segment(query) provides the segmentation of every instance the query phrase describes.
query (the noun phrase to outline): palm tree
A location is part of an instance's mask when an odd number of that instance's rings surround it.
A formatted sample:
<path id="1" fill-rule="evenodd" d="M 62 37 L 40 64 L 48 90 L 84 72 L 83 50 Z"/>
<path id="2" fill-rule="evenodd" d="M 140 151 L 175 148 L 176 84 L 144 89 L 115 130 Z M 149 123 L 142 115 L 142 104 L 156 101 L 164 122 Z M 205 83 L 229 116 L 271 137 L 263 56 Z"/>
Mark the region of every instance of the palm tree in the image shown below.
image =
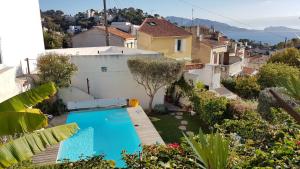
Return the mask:
<path id="1" fill-rule="evenodd" d="M 48 147 L 57 144 L 62 141 L 70 137 L 78 131 L 78 127 L 77 124 L 71 124 L 59 126 L 38 131 L 37 130 L 47 127 L 48 123 L 47 117 L 38 109 L 31 108 L 34 106 L 44 100 L 55 94 L 57 90 L 54 83 L 50 82 L 13 97 L 1 103 L 0 104 L 0 136 L 9 136 L 17 134 L 21 134 L 23 136 L 14 140 L 10 140 L 6 143 L 0 146 L 0 168 L 6 168 L 12 165 L 22 161 L 30 159 L 35 154 L 45 150 Z"/>
<path id="2" fill-rule="evenodd" d="M 197 157 L 197 159 L 203 164 L 199 164 L 199 166 L 203 169 L 225 169 L 227 165 L 228 156 L 229 145 L 228 141 L 224 140 L 222 136 L 218 133 L 214 134 L 208 134 L 206 135 L 200 130 L 198 137 L 189 136 L 188 138 L 184 133 L 184 136 L 190 146 L 193 150 Z"/>

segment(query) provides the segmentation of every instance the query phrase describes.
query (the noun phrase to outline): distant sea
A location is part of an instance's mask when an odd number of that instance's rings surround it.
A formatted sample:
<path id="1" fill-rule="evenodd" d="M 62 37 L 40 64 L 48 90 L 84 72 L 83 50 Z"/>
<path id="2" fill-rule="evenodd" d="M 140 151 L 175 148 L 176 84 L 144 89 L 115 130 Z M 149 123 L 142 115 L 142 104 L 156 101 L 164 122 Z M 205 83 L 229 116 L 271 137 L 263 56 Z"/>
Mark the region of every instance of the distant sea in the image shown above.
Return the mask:
<path id="1" fill-rule="evenodd" d="M 239 39 L 248 39 L 253 40 L 257 42 L 267 43 L 271 45 L 277 44 L 280 42 L 284 42 L 286 36 L 288 39 L 297 38 L 296 33 L 299 37 L 300 36 L 300 32 L 275 32 L 257 31 L 243 31 L 239 32 L 233 31 L 223 31 L 223 33 L 227 36 L 232 39 L 238 40 Z"/>

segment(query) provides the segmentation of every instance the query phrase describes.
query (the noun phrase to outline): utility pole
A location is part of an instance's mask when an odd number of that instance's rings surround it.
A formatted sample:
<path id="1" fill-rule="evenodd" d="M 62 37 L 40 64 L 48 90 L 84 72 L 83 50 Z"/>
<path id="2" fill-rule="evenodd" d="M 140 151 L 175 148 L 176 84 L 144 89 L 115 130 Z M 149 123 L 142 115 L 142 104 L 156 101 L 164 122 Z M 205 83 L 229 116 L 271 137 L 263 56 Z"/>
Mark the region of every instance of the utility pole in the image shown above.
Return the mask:
<path id="1" fill-rule="evenodd" d="M 109 36 L 108 27 L 107 16 L 106 1 L 107 0 L 103 0 L 104 10 L 104 22 L 106 34 L 106 46 L 109 46 Z"/>
<path id="2" fill-rule="evenodd" d="M 287 46 L 287 36 L 285 39 L 284 48 L 288 47 Z"/>
<path id="3" fill-rule="evenodd" d="M 192 7 L 192 22 L 191 26 L 194 26 L 194 22 L 193 24 L 194 18 L 194 9 Z"/>
<path id="4" fill-rule="evenodd" d="M 31 74 L 30 71 L 29 58 L 25 58 L 25 60 L 27 63 L 27 73 L 30 75 Z"/>

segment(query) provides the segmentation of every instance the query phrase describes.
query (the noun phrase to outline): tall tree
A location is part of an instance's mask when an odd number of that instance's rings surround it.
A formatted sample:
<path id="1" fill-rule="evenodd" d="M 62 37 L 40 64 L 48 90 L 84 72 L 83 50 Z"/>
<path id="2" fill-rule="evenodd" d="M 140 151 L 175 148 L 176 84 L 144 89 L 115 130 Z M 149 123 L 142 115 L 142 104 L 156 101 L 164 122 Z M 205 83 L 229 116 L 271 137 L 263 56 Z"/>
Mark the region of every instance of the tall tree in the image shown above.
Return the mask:
<path id="1" fill-rule="evenodd" d="M 145 88 L 146 94 L 150 97 L 149 106 L 149 112 L 152 112 L 153 102 L 154 97 L 158 90 L 165 86 L 169 85 L 173 83 L 177 80 L 179 79 L 182 74 L 184 67 L 184 62 L 180 62 L 172 59 L 165 58 L 159 57 L 161 58 L 141 57 L 137 57 L 128 60 L 128 66 L 134 78 L 137 82 L 137 83 L 141 85 Z"/>

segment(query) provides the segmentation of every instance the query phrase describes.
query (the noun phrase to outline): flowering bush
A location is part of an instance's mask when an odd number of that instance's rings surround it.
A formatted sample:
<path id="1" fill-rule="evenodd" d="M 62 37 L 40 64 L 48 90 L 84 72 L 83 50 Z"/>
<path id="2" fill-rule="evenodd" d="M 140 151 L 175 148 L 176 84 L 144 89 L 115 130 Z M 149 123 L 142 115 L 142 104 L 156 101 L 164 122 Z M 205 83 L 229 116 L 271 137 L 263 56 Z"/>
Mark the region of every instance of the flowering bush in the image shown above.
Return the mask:
<path id="1" fill-rule="evenodd" d="M 133 168 L 131 169 L 140 168 L 150 169 L 169 168 L 191 168 L 196 169 L 200 167 L 196 164 L 196 160 L 195 157 L 190 154 L 190 152 L 185 151 L 180 145 L 175 143 L 176 144 L 169 144 L 165 146 L 163 145 L 157 145 L 145 146 L 143 147 L 143 151 L 140 155 L 136 154 L 126 154 L 126 152 L 123 152 L 123 158 L 126 162 L 128 168 Z"/>

